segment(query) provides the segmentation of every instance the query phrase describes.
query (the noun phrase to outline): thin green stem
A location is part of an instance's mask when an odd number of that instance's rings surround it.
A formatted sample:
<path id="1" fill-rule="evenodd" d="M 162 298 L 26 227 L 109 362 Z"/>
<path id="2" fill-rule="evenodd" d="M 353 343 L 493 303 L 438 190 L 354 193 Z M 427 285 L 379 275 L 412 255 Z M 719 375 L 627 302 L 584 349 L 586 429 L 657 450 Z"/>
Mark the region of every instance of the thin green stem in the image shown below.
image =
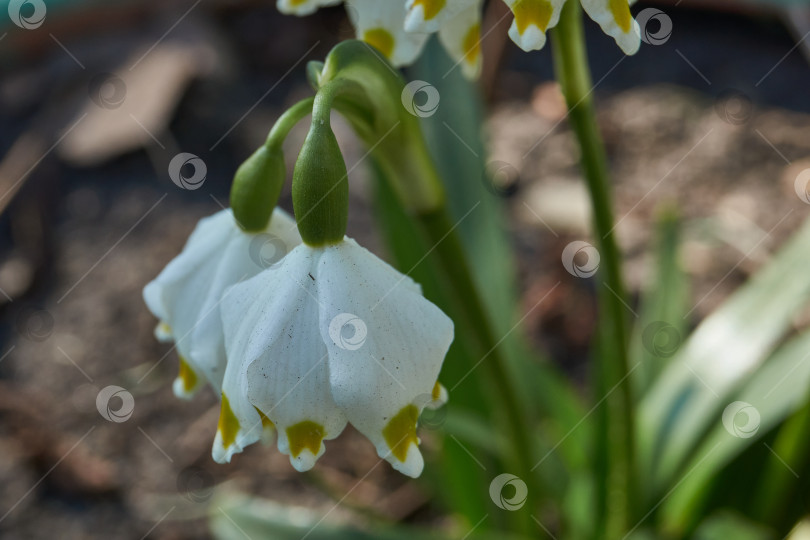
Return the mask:
<path id="1" fill-rule="evenodd" d="M 568 106 L 568 118 L 581 147 L 582 167 L 592 204 L 594 225 L 601 260 L 600 273 L 603 282 L 599 286 L 602 327 L 602 345 L 598 368 L 600 393 L 606 396 L 605 425 L 603 432 L 606 455 L 603 461 L 606 468 L 600 503 L 604 526 L 602 530 L 605 538 L 621 538 L 632 523 L 632 503 L 634 499 L 635 481 L 633 468 L 634 436 L 631 381 L 629 377 L 627 312 L 624 304 L 625 290 L 620 268 L 620 254 L 613 234 L 614 224 L 611 202 L 609 177 L 605 153 L 595 120 L 593 103 L 591 99 L 592 84 L 584 40 L 580 2 L 566 2 L 562 11 L 560 21 L 552 34 L 555 70 Z"/>
<path id="2" fill-rule="evenodd" d="M 315 97 L 308 97 L 298 102 L 284 112 L 277 120 L 271 129 L 266 140 L 265 145 L 268 149 L 275 148 L 280 148 L 289 133 L 296 124 L 306 116 L 312 112 Z"/>
<path id="3" fill-rule="evenodd" d="M 249 232 L 263 231 L 271 219 L 286 178 L 286 169 L 282 145 L 290 130 L 301 120 L 312 111 L 314 99 L 311 97 L 298 102 L 280 116 L 271 129 L 263 146 L 259 147 L 236 171 L 230 193 L 230 200 L 234 217 L 241 228 Z"/>

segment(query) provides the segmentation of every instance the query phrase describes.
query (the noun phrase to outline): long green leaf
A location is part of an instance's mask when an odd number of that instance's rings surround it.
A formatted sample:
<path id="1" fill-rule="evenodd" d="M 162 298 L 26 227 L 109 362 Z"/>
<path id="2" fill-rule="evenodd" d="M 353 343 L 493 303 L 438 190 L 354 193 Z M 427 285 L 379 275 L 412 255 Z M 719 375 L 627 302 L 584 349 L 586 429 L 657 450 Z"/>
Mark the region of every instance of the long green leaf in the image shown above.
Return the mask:
<path id="1" fill-rule="evenodd" d="M 810 299 L 810 274 L 807 270 L 810 259 L 810 222 L 809 220 L 772 260 L 720 308 L 703 322 L 672 359 L 669 366 L 641 403 L 639 409 L 638 436 L 642 461 L 653 497 L 663 492 L 683 466 L 725 406 L 729 404 L 731 392 L 763 363 L 773 348 L 790 328 L 793 315 Z"/>
<path id="2" fill-rule="evenodd" d="M 634 331 L 630 347 L 630 366 L 639 366 L 633 373 L 633 381 L 637 398 L 641 400 L 677 351 L 685 337 L 688 290 L 688 279 L 678 260 L 679 236 L 679 222 L 675 209 L 666 209 L 660 215 L 655 242 L 655 271 L 652 279 L 648 282 L 641 302 L 640 317 Z"/>
<path id="3" fill-rule="evenodd" d="M 804 405 L 810 386 L 810 333 L 805 333 L 783 346 L 767 361 L 748 377 L 746 384 L 739 390 L 731 394 L 730 400 L 720 417 L 716 417 L 708 436 L 684 469 L 685 474 L 662 506 L 662 520 L 666 530 L 679 530 L 695 520 L 713 479 L 724 466 L 751 445 L 764 444 L 761 440 L 763 436 Z"/>

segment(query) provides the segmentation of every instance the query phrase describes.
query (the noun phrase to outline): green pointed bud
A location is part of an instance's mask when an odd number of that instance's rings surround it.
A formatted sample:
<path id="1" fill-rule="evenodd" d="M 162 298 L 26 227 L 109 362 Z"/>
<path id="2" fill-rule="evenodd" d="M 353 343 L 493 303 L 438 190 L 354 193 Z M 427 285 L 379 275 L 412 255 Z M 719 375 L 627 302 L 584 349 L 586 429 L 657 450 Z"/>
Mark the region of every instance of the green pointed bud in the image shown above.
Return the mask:
<path id="1" fill-rule="evenodd" d="M 234 216 L 237 222 L 244 230 L 252 232 L 264 230 L 267 226 L 280 194 L 285 179 L 286 171 L 283 152 L 280 147 L 272 147 L 262 146 L 257 150 L 238 168 L 233 181 L 230 197 L 230 201 Z"/>
<path id="2" fill-rule="evenodd" d="M 294 211 L 299 231 L 304 242 L 311 246 L 324 246 L 342 241 L 346 231 L 348 212 L 348 185 L 346 165 L 329 121 L 329 107 L 320 114 L 313 114 L 313 122 L 299 155 L 294 169 L 292 190 Z"/>

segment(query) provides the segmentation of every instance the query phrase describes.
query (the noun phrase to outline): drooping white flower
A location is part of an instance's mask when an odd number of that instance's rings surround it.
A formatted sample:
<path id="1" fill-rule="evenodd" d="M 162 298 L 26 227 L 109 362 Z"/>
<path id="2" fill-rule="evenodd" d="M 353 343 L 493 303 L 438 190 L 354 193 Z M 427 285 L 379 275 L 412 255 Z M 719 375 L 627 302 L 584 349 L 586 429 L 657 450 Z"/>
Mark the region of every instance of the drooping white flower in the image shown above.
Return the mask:
<path id="1" fill-rule="evenodd" d="M 423 462 L 416 433 L 417 420 L 422 407 L 446 401 L 447 393 L 436 381 L 445 355 L 453 338 L 453 322 L 438 308 L 422 296 L 420 286 L 348 238 L 333 245 L 315 248 L 302 243 L 287 255 L 280 264 L 228 290 L 221 311 L 229 361 L 225 375 L 221 416 L 212 454 L 221 463 L 260 437 L 262 424 L 275 426 L 278 432 L 278 448 L 300 472 L 310 469 L 325 450 L 324 441 L 338 437 L 348 421 L 374 444 L 379 455 L 404 474 L 415 477 L 422 472 Z"/>
<path id="2" fill-rule="evenodd" d="M 148 308 L 160 321 L 154 334 L 161 341 L 174 341 L 180 360 L 179 374 L 172 387 L 177 397 L 190 398 L 208 381 L 219 395 L 225 371 L 226 358 L 220 314 L 220 305 L 225 289 L 258 273 L 276 261 L 301 241 L 292 218 L 282 210 L 276 209 L 266 230 L 258 233 L 246 233 L 238 225 L 229 208 L 199 221 L 180 254 L 170 262 L 162 272 L 144 288 L 143 295 Z"/>

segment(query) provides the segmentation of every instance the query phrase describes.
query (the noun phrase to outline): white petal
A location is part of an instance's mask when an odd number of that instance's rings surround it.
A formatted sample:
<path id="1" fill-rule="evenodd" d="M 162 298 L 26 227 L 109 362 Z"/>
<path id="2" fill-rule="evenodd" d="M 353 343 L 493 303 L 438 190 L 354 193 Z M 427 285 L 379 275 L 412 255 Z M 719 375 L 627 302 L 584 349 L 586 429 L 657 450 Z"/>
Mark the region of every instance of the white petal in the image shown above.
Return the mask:
<path id="1" fill-rule="evenodd" d="M 464 75 L 469 79 L 475 78 L 479 75 L 481 67 L 480 27 L 481 1 L 468 2 L 469 6 L 457 14 L 444 24 L 439 32 L 439 39 L 453 60 L 461 65 Z"/>
<path id="2" fill-rule="evenodd" d="M 230 462 L 233 455 L 261 438 L 262 417 L 249 401 L 246 394 L 247 382 L 246 372 L 248 365 L 243 354 L 249 334 L 252 330 L 250 322 L 256 318 L 261 308 L 258 304 L 244 306 L 243 295 L 238 291 L 239 284 L 227 289 L 220 311 L 223 324 L 226 351 L 230 361 L 227 362 L 222 388 L 222 401 L 217 431 L 212 450 L 212 458 L 219 463 Z"/>
<path id="3" fill-rule="evenodd" d="M 232 294 L 222 303 L 229 359 L 237 358 L 245 367 L 245 386 L 242 391 L 250 403 L 263 412 L 275 425 L 278 431 L 278 449 L 290 457 L 291 464 L 300 472 L 310 469 L 325 450 L 324 440 L 333 439 L 341 433 L 346 423 L 345 417 L 333 400 L 330 392 L 327 353 L 318 329 L 319 306 L 317 302 L 315 268 L 323 250 L 301 245 L 286 256 L 282 263 L 229 290 Z"/>
<path id="4" fill-rule="evenodd" d="M 232 238 L 219 257 L 217 271 L 207 289 L 199 312 L 200 316 L 191 334 L 189 358 L 206 376 L 218 392 L 221 386 L 227 359 L 220 315 L 220 308 L 227 288 L 257 274 L 268 266 L 278 262 L 301 241 L 293 220 L 286 212 L 277 208 L 274 212 L 268 228 L 263 232 L 250 234 L 241 231 Z M 270 253 L 263 253 L 262 246 Z"/>
<path id="5" fill-rule="evenodd" d="M 212 458 L 219 463 L 229 463 L 234 454 L 242 452 L 244 448 L 263 438 L 263 431 L 272 430 L 274 426 L 264 422 L 262 417 L 243 394 L 246 383 L 243 364 L 239 362 L 229 362 L 226 371 L 223 383 L 222 399 L 217 430 L 212 449 Z"/>
<path id="6" fill-rule="evenodd" d="M 161 321 L 156 331 L 156 336 L 163 341 L 174 340 L 180 359 L 179 375 L 172 386 L 178 398 L 188 399 L 200 389 L 206 377 L 202 369 L 190 360 L 191 344 L 190 334 L 205 299 L 198 291 L 206 289 L 216 272 L 216 266 L 211 263 L 225 244 L 232 238 L 237 227 L 230 210 L 223 210 L 199 222 L 187 241 L 181 253 L 171 261 L 157 277 L 144 288 L 143 295 L 147 306 Z"/>
<path id="7" fill-rule="evenodd" d="M 170 306 L 174 298 L 168 287 L 184 280 L 191 275 L 211 257 L 215 255 L 219 248 L 231 235 L 231 223 L 235 224 L 230 210 L 222 210 L 214 215 L 201 219 L 187 241 L 181 253 L 169 263 L 153 281 L 146 285 L 143 292 L 144 300 L 150 310 L 159 319 L 168 323 Z"/>
<path id="8" fill-rule="evenodd" d="M 157 340 L 162 343 L 169 343 L 173 342 L 171 327 L 166 323 L 161 321 L 156 326 L 154 330 L 154 335 Z"/>
<path id="9" fill-rule="evenodd" d="M 351 423 L 375 444 L 378 454 L 388 460 L 398 470 L 409 476 L 419 476 L 423 466 L 415 431 L 419 408 L 413 403 L 430 401 L 419 398 L 431 394 L 445 355 L 453 338 L 453 322 L 405 281 L 400 274 L 353 241 L 347 240 L 337 245 L 325 248 L 318 266 L 318 293 L 321 305 L 320 332 L 329 352 L 329 369 L 332 395 Z"/>
<path id="10" fill-rule="evenodd" d="M 433 410 L 440 408 L 448 402 L 449 398 L 449 394 L 446 388 L 438 382 L 436 382 L 430 396 L 430 400 L 424 404 L 424 407 Z"/>
<path id="11" fill-rule="evenodd" d="M 220 394 L 226 361 L 219 309 L 224 290 L 235 283 L 254 275 L 264 268 L 261 248 L 263 244 L 275 242 L 274 249 L 285 253 L 301 241 L 292 218 L 280 209 L 276 209 L 267 230 L 261 233 L 246 233 L 239 228 L 230 210 L 224 210 L 200 221 L 180 254 L 168 264 L 158 277 L 144 288 L 144 298 L 149 309 L 162 320 L 157 337 L 162 340 L 173 339 L 181 360 L 180 373 L 173 386 L 177 397 L 190 398 L 207 379 L 216 391 Z"/>
<path id="12" fill-rule="evenodd" d="M 311 14 L 321 7 L 339 4 L 341 0 L 277 0 L 277 9 L 284 14 L 288 14 L 302 16 Z"/>
<path id="13" fill-rule="evenodd" d="M 448 21 L 467 8 L 476 5 L 480 11 L 481 0 L 407 0 L 406 5 L 407 12 L 404 27 L 407 32 L 433 33 L 437 31 Z"/>
<path id="14" fill-rule="evenodd" d="M 504 0 L 514 14 L 514 19 L 509 30 L 509 36 L 520 48 L 526 51 L 541 49 L 546 41 L 546 31 L 558 24 L 561 8 L 566 0 Z"/>
<path id="15" fill-rule="evenodd" d="M 350 19 L 355 28 L 357 38 L 373 45 L 395 66 L 400 66 L 412 63 L 420 53 L 429 35 L 425 33 L 411 33 L 405 31 L 404 26 L 406 13 L 405 6 L 405 0 L 345 0 L 346 8 Z"/>
<path id="16" fill-rule="evenodd" d="M 597 22 L 605 33 L 614 38 L 617 44 L 626 55 L 634 55 L 640 48 L 640 30 L 638 24 L 632 17 L 627 0 L 580 0 L 583 8 L 590 18 Z"/>
<path id="17" fill-rule="evenodd" d="M 175 396 L 181 399 L 188 400 L 192 398 L 200 389 L 204 380 L 202 376 L 184 357 L 179 356 L 179 367 L 178 374 L 174 381 L 172 386 Z"/>

